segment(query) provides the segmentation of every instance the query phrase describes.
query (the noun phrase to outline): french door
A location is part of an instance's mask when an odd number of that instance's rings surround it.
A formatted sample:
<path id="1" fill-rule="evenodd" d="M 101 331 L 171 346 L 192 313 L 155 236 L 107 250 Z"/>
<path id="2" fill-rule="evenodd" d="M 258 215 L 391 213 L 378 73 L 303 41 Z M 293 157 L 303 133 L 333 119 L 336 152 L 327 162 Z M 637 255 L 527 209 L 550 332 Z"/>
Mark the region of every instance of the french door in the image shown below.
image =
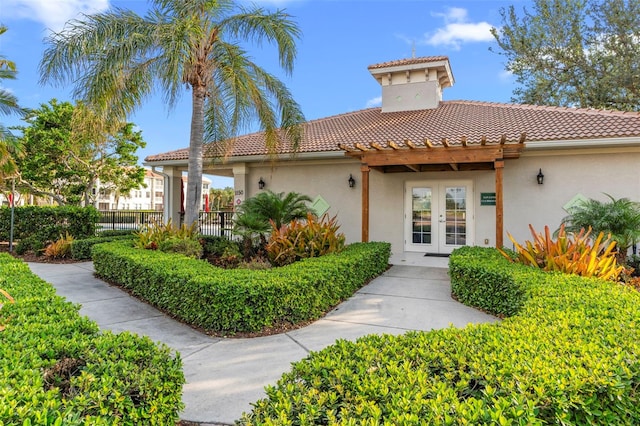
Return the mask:
<path id="1" fill-rule="evenodd" d="M 406 182 L 405 187 L 405 251 L 417 251 L 436 254 L 448 254 L 456 248 L 466 245 L 472 245 L 473 225 L 473 187 L 471 181 L 457 181 L 422 181 Z"/>

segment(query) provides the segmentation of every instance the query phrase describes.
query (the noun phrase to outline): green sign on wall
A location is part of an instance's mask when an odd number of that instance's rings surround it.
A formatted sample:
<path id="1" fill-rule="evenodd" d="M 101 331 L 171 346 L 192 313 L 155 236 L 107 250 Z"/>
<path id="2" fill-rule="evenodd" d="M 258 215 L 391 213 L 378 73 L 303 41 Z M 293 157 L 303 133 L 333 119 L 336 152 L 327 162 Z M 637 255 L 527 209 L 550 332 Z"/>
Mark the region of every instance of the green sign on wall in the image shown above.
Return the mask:
<path id="1" fill-rule="evenodd" d="M 480 193 L 480 205 L 483 206 L 495 206 L 496 204 L 496 195 L 495 191 L 490 193 Z"/>

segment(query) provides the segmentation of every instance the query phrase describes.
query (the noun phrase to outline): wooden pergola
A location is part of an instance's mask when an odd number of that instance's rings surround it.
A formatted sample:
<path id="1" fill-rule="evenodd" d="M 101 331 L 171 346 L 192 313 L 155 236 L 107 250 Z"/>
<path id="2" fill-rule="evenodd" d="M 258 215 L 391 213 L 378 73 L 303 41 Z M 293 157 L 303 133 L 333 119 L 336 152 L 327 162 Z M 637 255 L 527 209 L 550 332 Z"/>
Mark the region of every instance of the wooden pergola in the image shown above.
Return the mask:
<path id="1" fill-rule="evenodd" d="M 426 139 L 419 144 L 407 139 L 401 144 L 390 141 L 384 143 L 374 142 L 366 144 L 360 143 L 350 146 L 343 144 L 338 145 L 341 150 L 345 151 L 345 155 L 359 159 L 361 163 L 362 195 L 362 242 L 369 242 L 369 173 L 372 169 L 385 173 L 445 171 L 495 170 L 496 212 L 496 247 L 503 247 L 503 221 L 504 217 L 503 200 L 503 172 L 505 160 L 519 158 L 525 146 L 526 133 L 522 133 L 517 141 L 508 141 L 506 134 L 496 141 L 490 141 L 484 136 L 475 142 L 468 141 L 466 136 L 462 136 L 459 142 L 451 142 L 446 138 L 437 143 Z"/>

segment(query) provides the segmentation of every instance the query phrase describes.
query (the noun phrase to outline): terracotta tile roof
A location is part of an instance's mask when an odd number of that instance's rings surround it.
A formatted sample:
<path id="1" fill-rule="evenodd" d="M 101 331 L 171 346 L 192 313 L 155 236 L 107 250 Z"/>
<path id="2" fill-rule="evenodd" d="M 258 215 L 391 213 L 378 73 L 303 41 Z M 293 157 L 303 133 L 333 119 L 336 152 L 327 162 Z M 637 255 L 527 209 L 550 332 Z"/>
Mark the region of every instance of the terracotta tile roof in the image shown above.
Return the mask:
<path id="1" fill-rule="evenodd" d="M 297 153 L 340 151 L 338 143 L 352 148 L 357 143 L 368 144 L 372 142 L 385 143 L 392 140 L 401 146 L 406 139 L 420 144 L 427 138 L 437 144 L 445 137 L 452 143 L 459 143 L 462 136 L 466 136 L 470 143 L 478 143 L 483 136 L 490 142 L 498 141 L 504 133 L 510 143 L 517 141 L 522 133 L 526 133 L 526 141 L 576 140 L 629 137 L 640 137 L 640 113 L 496 103 L 472 101 L 443 101 L 437 109 L 382 113 L 380 108 L 371 108 L 310 121 L 305 124 L 305 135 Z M 236 137 L 227 153 L 233 157 L 267 155 L 261 132 Z M 188 159 L 187 148 L 146 157 L 147 162 Z M 289 144 L 283 143 L 277 150 L 281 155 L 295 152 Z M 225 151 L 219 147 L 210 154 L 220 154 Z"/>
<path id="2" fill-rule="evenodd" d="M 368 66 L 369 71 L 370 70 L 389 67 L 401 66 L 426 63 L 429 62 L 448 61 L 449 58 L 446 56 L 430 56 L 426 57 L 411 58 L 391 61 L 375 64 Z"/>

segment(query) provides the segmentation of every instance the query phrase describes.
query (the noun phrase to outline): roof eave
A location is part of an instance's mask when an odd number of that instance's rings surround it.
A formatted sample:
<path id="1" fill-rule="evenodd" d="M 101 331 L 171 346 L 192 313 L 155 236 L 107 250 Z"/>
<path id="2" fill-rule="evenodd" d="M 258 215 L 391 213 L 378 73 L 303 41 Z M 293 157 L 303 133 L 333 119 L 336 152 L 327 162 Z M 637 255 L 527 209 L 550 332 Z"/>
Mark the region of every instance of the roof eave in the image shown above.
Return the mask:
<path id="1" fill-rule="evenodd" d="M 342 159 L 346 158 L 342 150 L 333 150 L 329 151 L 309 152 L 293 154 L 279 154 L 276 161 L 314 160 L 325 159 Z M 246 155 L 244 156 L 233 156 L 226 158 L 223 164 L 243 163 L 252 162 L 262 162 L 269 161 L 268 155 Z M 146 161 L 142 164 L 149 167 L 154 166 L 170 166 L 174 167 L 179 166 L 186 167 L 188 163 L 188 159 L 174 160 L 162 160 L 150 162 Z"/>
<path id="2" fill-rule="evenodd" d="M 566 139 L 543 141 L 527 140 L 525 151 L 540 150 L 565 149 L 596 148 L 621 147 L 630 146 L 640 146 L 640 136 L 634 136 L 632 137 L 606 138 L 580 139 Z"/>

